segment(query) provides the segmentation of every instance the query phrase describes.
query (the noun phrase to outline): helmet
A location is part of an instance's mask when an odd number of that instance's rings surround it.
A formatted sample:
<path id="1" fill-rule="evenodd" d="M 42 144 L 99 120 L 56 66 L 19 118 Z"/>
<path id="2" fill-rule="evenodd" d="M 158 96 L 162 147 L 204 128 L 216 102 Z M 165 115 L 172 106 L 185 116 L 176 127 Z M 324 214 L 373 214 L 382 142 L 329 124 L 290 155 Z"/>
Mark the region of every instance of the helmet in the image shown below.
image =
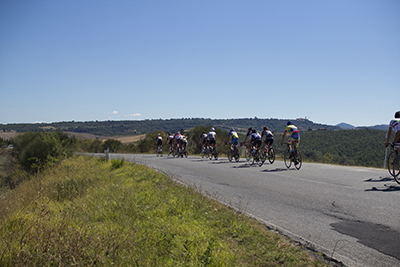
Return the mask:
<path id="1" fill-rule="evenodd" d="M 179 135 L 181 133 L 179 131 L 175 134 Z"/>
<path id="2" fill-rule="evenodd" d="M 234 128 L 231 128 L 230 131 L 234 131 Z"/>
<path id="3" fill-rule="evenodd" d="M 215 131 L 214 127 L 213 127 L 209 130 L 211 131 Z"/>
<path id="4" fill-rule="evenodd" d="M 256 133 L 256 130 L 254 129 L 253 128 L 252 133 Z"/>
<path id="5" fill-rule="evenodd" d="M 160 136 L 162 134 L 159 133 L 156 135 Z"/>
<path id="6" fill-rule="evenodd" d="M 248 127 L 248 131 L 252 131 L 252 130 L 251 126 L 249 129 Z"/>
<path id="7" fill-rule="evenodd" d="M 289 122 L 288 120 L 287 125 L 293 125 L 293 124 L 290 120 Z"/>
<path id="8" fill-rule="evenodd" d="M 266 126 L 265 125 L 263 129 L 264 131 L 269 129 L 268 128 L 267 126 Z"/>
<path id="9" fill-rule="evenodd" d="M 398 111 L 396 112 L 394 117 L 396 118 L 400 118 L 400 111 Z"/>
<path id="10" fill-rule="evenodd" d="M 206 133 L 204 132 L 206 131 L 202 131 L 202 134 Z"/>

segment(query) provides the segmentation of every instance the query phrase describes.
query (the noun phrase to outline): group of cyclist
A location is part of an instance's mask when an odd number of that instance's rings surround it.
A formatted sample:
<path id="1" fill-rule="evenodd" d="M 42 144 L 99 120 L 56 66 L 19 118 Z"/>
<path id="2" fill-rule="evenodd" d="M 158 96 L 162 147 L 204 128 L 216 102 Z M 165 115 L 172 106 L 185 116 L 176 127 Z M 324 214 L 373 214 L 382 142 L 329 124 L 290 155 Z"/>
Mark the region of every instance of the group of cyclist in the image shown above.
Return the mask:
<path id="1" fill-rule="evenodd" d="M 274 141 L 274 136 L 267 126 L 264 126 L 261 134 L 252 128 L 248 128 L 246 136 L 244 140 L 239 146 L 246 145 L 246 141 L 248 141 L 247 146 L 248 152 L 253 151 L 257 152 L 260 148 L 262 143 L 269 148 L 271 148 Z M 290 137 L 286 143 L 289 148 L 293 145 L 297 150 L 300 140 L 300 136 L 298 128 L 290 121 L 288 121 L 287 126 L 283 135 L 281 145 L 283 145 L 286 135 L 289 133 Z M 208 133 L 202 131 L 199 142 L 202 147 L 202 153 L 206 149 L 215 150 L 217 135 L 213 126 Z M 187 144 L 187 137 L 178 132 L 176 134 L 168 133 L 167 141 L 169 146 L 170 151 L 175 151 L 180 147 L 184 150 L 186 150 Z M 239 141 L 239 135 L 232 127 L 229 132 L 225 143 L 230 145 L 235 151 L 238 151 Z M 157 147 L 162 147 L 163 141 L 161 134 L 158 134 L 156 139 Z M 265 135 L 264 143 L 261 141 Z"/>

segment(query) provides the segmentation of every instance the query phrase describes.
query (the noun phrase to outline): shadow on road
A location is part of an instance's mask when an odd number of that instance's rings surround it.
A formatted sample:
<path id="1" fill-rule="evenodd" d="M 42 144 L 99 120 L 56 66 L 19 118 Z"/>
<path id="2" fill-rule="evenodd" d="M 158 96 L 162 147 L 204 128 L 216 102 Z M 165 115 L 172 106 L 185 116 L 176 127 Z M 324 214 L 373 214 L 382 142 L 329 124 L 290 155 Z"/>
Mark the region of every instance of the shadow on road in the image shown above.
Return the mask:
<path id="1" fill-rule="evenodd" d="M 296 170 L 294 169 L 281 168 L 278 168 L 270 170 L 266 169 L 261 171 L 262 172 L 278 172 L 285 171 Z"/>
<path id="2" fill-rule="evenodd" d="M 400 185 L 396 184 L 386 185 L 388 184 L 383 184 L 383 186 L 377 187 L 373 186 L 371 189 L 367 189 L 364 191 L 369 192 L 379 191 L 382 192 L 391 192 L 400 191 Z M 371 178 L 363 181 L 366 182 L 372 182 L 376 183 L 383 182 L 395 182 L 394 178 L 392 177 L 381 177 L 377 178 Z"/>

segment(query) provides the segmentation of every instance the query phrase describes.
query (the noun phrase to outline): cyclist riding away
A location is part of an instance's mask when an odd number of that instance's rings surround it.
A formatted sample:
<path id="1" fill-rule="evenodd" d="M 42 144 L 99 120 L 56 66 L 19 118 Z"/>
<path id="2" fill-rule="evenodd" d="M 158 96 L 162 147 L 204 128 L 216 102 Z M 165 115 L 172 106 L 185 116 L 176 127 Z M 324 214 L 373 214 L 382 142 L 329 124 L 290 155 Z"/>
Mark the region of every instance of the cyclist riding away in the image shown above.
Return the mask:
<path id="1" fill-rule="evenodd" d="M 387 135 L 387 139 L 385 143 L 385 146 L 388 146 L 389 142 L 391 138 L 392 132 L 394 129 L 395 135 L 394 142 L 393 142 L 396 146 L 396 147 L 400 154 L 400 111 L 397 111 L 394 116 L 395 118 L 395 119 L 390 121 L 389 126 L 388 134 Z"/>
<path id="2" fill-rule="evenodd" d="M 261 140 L 265 134 L 266 138 L 264 142 L 264 143 L 269 149 L 271 148 L 274 141 L 274 136 L 270 130 L 269 130 L 267 126 L 266 125 L 263 129 L 263 131 L 261 135 Z"/>
<path id="3" fill-rule="evenodd" d="M 199 143 L 201 144 L 202 152 L 203 154 L 204 152 L 204 150 L 207 144 L 207 135 L 204 130 L 203 132 L 202 130 L 202 133 L 200 137 Z"/>
<path id="4" fill-rule="evenodd" d="M 291 154 L 292 152 L 292 150 L 291 145 L 294 144 L 294 148 L 297 149 L 299 145 L 300 140 L 300 136 L 298 128 L 290 121 L 288 121 L 287 126 L 283 135 L 281 145 L 283 145 L 285 138 L 286 134 L 288 133 L 291 135 L 288 141 L 287 140 L 287 145 L 290 152 Z M 298 155 L 294 155 L 297 157 L 298 157 Z M 296 160 L 295 163 L 296 164 L 297 164 Z"/>
<path id="5" fill-rule="evenodd" d="M 239 140 L 239 137 L 236 131 L 232 128 L 231 128 L 229 133 L 228 134 L 226 142 L 226 144 L 229 140 L 229 142 L 232 148 L 233 145 L 235 152 L 237 149 L 238 144 Z M 230 142 L 229 139 L 229 138 L 231 138 Z"/>
<path id="6" fill-rule="evenodd" d="M 181 145 L 182 141 L 182 134 L 181 136 L 180 132 L 177 132 L 175 136 L 175 150 L 178 151 L 178 147 Z"/>
<path id="7" fill-rule="evenodd" d="M 217 135 L 214 128 L 213 127 L 209 130 L 211 131 L 207 134 L 207 141 L 208 141 L 207 143 L 208 147 L 213 147 L 213 149 L 216 145 L 216 135 Z"/>
<path id="8" fill-rule="evenodd" d="M 169 150 L 171 151 L 174 139 L 174 137 L 169 131 L 167 139 L 169 146 Z"/>
<path id="9" fill-rule="evenodd" d="M 246 140 L 250 137 L 248 136 L 251 136 L 252 132 L 252 128 L 250 128 L 252 127 L 248 128 L 248 131 L 244 140 L 240 145 L 241 146 L 243 145 L 241 144 L 246 144 Z M 248 154 L 250 154 L 250 146 L 247 146 L 247 150 L 246 148 Z"/>
<path id="10" fill-rule="evenodd" d="M 249 148 L 251 143 L 251 148 L 252 148 L 254 156 L 256 154 L 258 150 L 261 145 L 262 142 L 261 135 L 254 129 L 253 128 L 248 145 Z"/>
<path id="11" fill-rule="evenodd" d="M 182 137 L 183 149 L 185 151 L 186 151 L 187 145 L 187 137 L 183 135 Z"/>

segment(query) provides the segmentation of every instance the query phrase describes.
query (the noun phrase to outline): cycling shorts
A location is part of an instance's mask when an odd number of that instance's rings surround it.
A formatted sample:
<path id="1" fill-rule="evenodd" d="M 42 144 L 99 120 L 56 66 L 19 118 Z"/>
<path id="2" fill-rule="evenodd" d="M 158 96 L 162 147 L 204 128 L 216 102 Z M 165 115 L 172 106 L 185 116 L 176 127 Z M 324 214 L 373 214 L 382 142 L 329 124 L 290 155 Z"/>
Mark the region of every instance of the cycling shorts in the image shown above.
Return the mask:
<path id="1" fill-rule="evenodd" d="M 163 140 L 157 139 L 157 145 L 162 145 L 163 142 L 161 141 Z"/>
<path id="2" fill-rule="evenodd" d="M 262 140 L 260 139 L 256 139 L 252 141 L 252 145 L 257 147 L 257 148 L 261 146 Z"/>
<path id="3" fill-rule="evenodd" d="M 297 149 L 299 145 L 300 139 L 298 139 L 290 138 L 287 142 L 287 144 L 294 144 L 296 149 Z"/>
<path id="4" fill-rule="evenodd" d="M 230 144 L 233 144 L 234 146 L 238 146 L 239 140 L 238 138 L 235 138 L 230 140 Z"/>
<path id="5" fill-rule="evenodd" d="M 214 139 L 210 140 L 208 140 L 208 144 L 211 145 L 211 146 L 216 144 L 216 140 Z"/>
<path id="6" fill-rule="evenodd" d="M 274 139 L 269 138 L 271 139 L 266 139 L 264 142 L 264 144 L 268 145 L 272 145 L 274 141 Z"/>

